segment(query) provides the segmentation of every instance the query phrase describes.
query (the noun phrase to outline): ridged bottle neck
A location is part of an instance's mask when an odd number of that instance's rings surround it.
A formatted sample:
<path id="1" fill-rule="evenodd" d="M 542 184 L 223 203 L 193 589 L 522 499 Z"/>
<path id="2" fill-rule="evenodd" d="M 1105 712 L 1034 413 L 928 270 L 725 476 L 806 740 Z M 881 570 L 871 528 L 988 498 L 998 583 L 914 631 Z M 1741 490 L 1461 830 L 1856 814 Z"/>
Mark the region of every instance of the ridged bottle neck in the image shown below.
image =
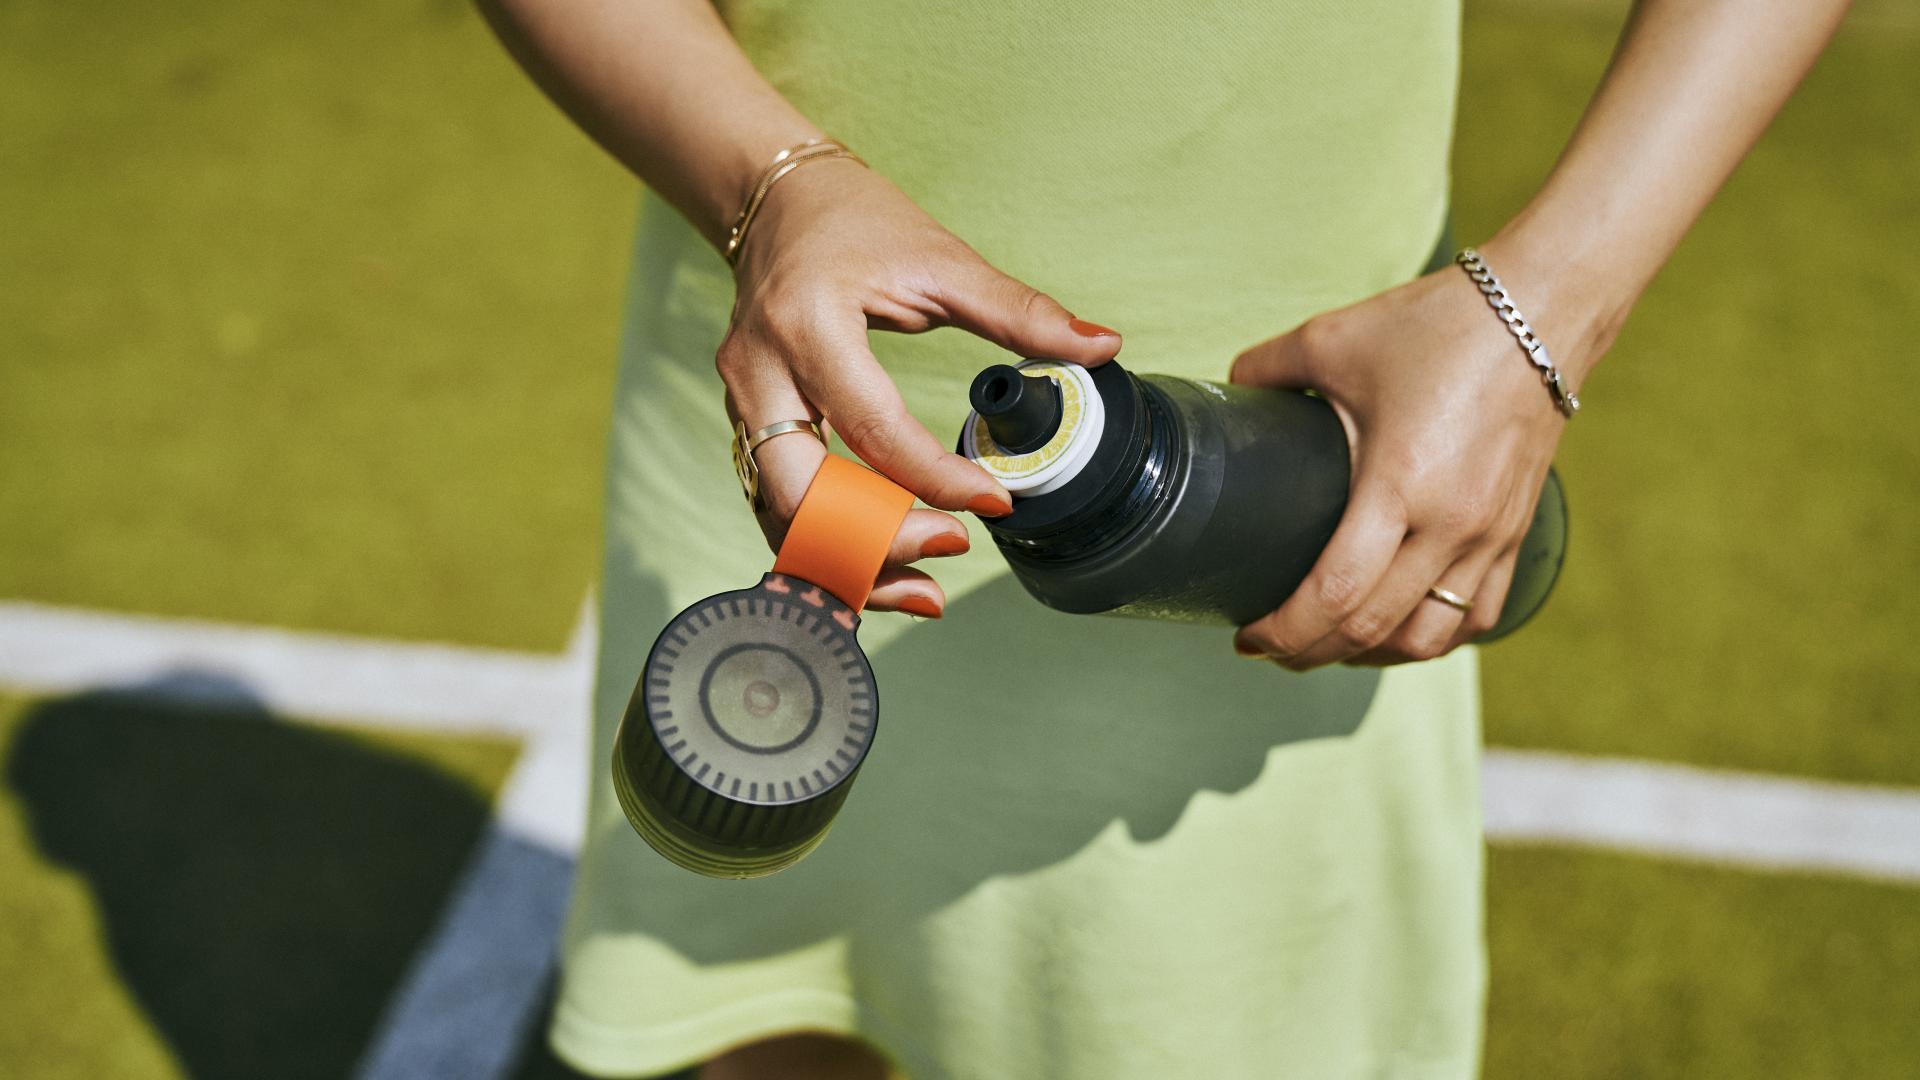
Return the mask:
<path id="1" fill-rule="evenodd" d="M 1134 424 L 1099 452 L 1110 460 L 1097 463 L 1106 482 L 1045 497 L 1052 501 L 1044 526 L 1009 519 L 987 522 L 998 544 L 1010 556 L 1034 563 L 1054 565 L 1096 560 L 1124 546 L 1172 503 L 1168 496 L 1185 453 L 1179 415 L 1163 392 L 1150 383 L 1127 375 L 1128 408 L 1118 410 L 1110 399 L 1110 412 L 1134 415 Z"/>

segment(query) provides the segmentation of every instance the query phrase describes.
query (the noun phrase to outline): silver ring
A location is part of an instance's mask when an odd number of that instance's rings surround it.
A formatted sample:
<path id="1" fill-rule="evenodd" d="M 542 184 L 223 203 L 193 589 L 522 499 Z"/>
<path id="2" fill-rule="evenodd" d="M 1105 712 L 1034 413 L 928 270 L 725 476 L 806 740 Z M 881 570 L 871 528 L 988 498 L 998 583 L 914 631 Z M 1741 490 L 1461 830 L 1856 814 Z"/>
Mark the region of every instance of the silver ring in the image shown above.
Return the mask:
<path id="1" fill-rule="evenodd" d="M 1470 611 L 1474 605 L 1472 601 L 1438 585 L 1433 585 L 1428 591 L 1427 595 L 1431 598 L 1439 601 L 1464 613 Z"/>

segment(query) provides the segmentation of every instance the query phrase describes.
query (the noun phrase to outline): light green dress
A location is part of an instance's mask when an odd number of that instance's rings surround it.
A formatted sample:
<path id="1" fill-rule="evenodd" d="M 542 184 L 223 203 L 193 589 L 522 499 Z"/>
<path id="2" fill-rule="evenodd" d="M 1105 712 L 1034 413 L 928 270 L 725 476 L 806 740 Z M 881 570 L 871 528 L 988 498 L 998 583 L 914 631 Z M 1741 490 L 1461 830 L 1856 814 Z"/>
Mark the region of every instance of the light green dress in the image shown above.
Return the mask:
<path id="1" fill-rule="evenodd" d="M 862 628 L 883 698 L 876 745 L 833 832 L 814 855 L 784 874 L 748 882 L 700 879 L 653 854 L 625 823 L 606 774 L 613 732 L 653 636 L 676 610 L 705 595 L 751 584 L 772 562 L 731 477 L 721 388 L 711 364 L 733 299 L 728 269 L 683 221 L 650 197 L 642 214 L 608 470 L 603 618 L 589 833 L 580 863 L 553 1039 L 560 1055 L 591 1074 L 653 1076 L 778 1031 L 821 1029 L 869 1037 L 917 1078 L 1462 1077 L 1476 1071 L 1484 985 L 1475 659 L 1469 649 L 1424 666 L 1295 674 L 1233 655 L 1229 630 L 1057 615 L 1024 596 L 976 523 L 972 554 L 933 565 L 951 597 L 941 622 L 873 614 Z M 1457 0 L 1282 0 L 1278 2 L 738 0 L 721 9 L 754 62 L 784 94 L 998 266 L 1124 334 L 1131 368 L 1221 379 L 1240 348 L 1414 275 L 1442 229 L 1458 50 Z M 875 334 L 874 346 L 916 413 L 944 440 L 957 433 L 974 371 L 1005 356 L 951 329 L 917 337 Z"/>

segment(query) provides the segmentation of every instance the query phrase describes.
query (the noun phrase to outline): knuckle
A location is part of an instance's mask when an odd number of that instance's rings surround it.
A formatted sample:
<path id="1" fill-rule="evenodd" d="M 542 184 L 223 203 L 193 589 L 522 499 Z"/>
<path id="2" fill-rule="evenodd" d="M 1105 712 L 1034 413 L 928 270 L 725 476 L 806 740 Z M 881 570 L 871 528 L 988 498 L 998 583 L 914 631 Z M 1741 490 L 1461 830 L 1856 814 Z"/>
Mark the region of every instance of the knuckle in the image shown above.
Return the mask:
<path id="1" fill-rule="evenodd" d="M 1326 313 L 1309 318 L 1296 331 L 1297 343 L 1305 353 L 1311 356 L 1333 352 L 1339 348 L 1345 337 L 1345 326 L 1335 313 Z"/>
<path id="2" fill-rule="evenodd" d="M 1055 305 L 1051 297 L 1030 285 L 1015 281 L 1014 286 L 1020 293 L 1018 308 L 1024 318 L 1032 319 L 1050 315 Z"/>
<path id="3" fill-rule="evenodd" d="M 1364 608 L 1354 612 L 1342 621 L 1336 632 L 1342 641 L 1356 650 L 1372 649 L 1386 640 L 1395 627 L 1391 616 L 1377 610 Z"/>
<path id="4" fill-rule="evenodd" d="M 1397 651 L 1414 661 L 1422 661 L 1435 659 L 1446 654 L 1449 650 L 1452 636 L 1450 632 L 1430 630 L 1409 635 L 1407 640 Z"/>
<path id="5" fill-rule="evenodd" d="M 729 335 L 718 348 L 715 355 L 715 368 L 724 379 L 743 371 L 748 361 L 746 348 L 735 335 Z"/>
<path id="6" fill-rule="evenodd" d="M 1325 608 L 1341 616 L 1350 614 L 1362 598 L 1361 584 L 1357 576 L 1346 570 L 1334 569 L 1319 575 L 1316 581 L 1315 597 Z"/>
<path id="7" fill-rule="evenodd" d="M 1453 537 L 1472 540 L 1484 538 L 1493 532 L 1501 520 L 1500 505 L 1495 493 L 1485 486 L 1471 486 L 1457 492 L 1442 504 L 1436 514 L 1436 530 Z"/>
<path id="8" fill-rule="evenodd" d="M 834 418 L 834 427 L 848 445 L 863 457 L 880 448 L 890 445 L 896 440 L 900 426 L 898 419 L 883 409 L 858 409 L 847 415 Z"/>
<path id="9" fill-rule="evenodd" d="M 769 290 L 758 303 L 758 322 L 769 339 L 780 347 L 791 347 L 801 343 L 819 318 L 825 299 L 819 290 L 811 286 L 783 285 Z"/>

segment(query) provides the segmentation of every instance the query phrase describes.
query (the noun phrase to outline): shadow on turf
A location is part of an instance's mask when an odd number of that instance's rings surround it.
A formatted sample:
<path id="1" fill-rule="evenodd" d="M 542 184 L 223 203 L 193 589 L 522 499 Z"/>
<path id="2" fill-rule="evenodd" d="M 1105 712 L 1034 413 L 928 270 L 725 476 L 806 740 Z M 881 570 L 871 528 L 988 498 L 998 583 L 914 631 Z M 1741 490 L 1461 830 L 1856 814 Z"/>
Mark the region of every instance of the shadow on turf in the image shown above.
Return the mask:
<path id="1" fill-rule="evenodd" d="M 161 698 L 148 691 L 87 693 L 41 704 L 26 717 L 8 769 L 8 780 L 29 815 L 33 838 L 42 852 L 85 878 L 95 898 L 112 957 L 127 987 L 194 1078 L 339 1078 L 350 1074 L 417 946 L 431 930 L 489 815 L 489 807 L 469 788 L 430 768 L 340 734 L 280 723 L 237 685 L 188 675 Z M 184 697 L 207 705 L 164 704 Z"/>

